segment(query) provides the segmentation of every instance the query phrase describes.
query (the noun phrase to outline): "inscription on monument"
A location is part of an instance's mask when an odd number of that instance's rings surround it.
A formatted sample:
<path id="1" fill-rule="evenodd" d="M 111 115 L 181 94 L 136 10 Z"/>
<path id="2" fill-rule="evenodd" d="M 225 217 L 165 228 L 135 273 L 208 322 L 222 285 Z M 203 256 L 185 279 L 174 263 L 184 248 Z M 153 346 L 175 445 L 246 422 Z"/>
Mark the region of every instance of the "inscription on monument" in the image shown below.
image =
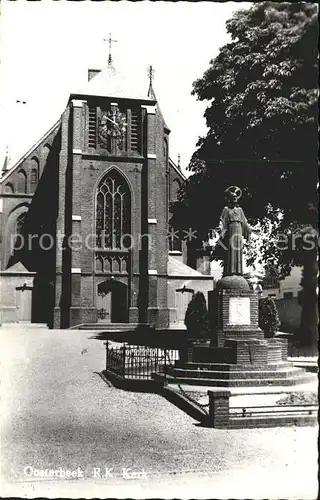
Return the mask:
<path id="1" fill-rule="evenodd" d="M 229 306 L 229 325 L 250 325 L 250 297 L 230 297 Z"/>

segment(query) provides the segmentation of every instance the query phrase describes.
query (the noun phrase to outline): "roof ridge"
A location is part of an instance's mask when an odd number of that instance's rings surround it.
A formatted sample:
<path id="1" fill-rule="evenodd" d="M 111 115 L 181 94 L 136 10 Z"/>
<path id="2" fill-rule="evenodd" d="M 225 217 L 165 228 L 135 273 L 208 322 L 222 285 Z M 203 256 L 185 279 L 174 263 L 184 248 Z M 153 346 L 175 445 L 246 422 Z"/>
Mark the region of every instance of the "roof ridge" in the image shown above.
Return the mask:
<path id="1" fill-rule="evenodd" d="M 141 100 L 141 101 L 153 103 L 156 100 L 148 96 L 147 89 L 143 90 L 142 82 L 137 78 L 133 79 L 131 75 L 125 71 L 112 68 L 114 67 L 107 66 L 74 92 L 71 92 L 71 96 L 77 95 L 81 95 L 97 97 L 105 97 L 117 99 Z"/>

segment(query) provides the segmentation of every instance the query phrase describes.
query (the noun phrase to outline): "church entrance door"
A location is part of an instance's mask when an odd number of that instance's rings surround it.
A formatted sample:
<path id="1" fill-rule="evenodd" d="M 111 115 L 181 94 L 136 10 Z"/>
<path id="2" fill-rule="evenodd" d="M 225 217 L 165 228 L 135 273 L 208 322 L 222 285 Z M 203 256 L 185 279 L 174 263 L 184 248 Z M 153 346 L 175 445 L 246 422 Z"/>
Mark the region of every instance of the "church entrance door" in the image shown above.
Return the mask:
<path id="1" fill-rule="evenodd" d="M 98 314 L 98 321 L 106 323 L 124 323 L 128 322 L 128 290 L 127 285 L 122 282 L 111 279 L 98 284 L 97 306 Z"/>
<path id="2" fill-rule="evenodd" d="M 24 285 L 16 288 L 16 296 L 17 318 L 18 321 L 31 322 L 32 295 L 32 287 Z"/>
<path id="3" fill-rule="evenodd" d="M 177 319 L 177 323 L 184 324 L 185 316 L 189 302 L 190 302 L 193 296 L 194 291 L 195 290 L 184 287 L 185 288 L 177 289 L 176 292 L 176 299 Z"/>

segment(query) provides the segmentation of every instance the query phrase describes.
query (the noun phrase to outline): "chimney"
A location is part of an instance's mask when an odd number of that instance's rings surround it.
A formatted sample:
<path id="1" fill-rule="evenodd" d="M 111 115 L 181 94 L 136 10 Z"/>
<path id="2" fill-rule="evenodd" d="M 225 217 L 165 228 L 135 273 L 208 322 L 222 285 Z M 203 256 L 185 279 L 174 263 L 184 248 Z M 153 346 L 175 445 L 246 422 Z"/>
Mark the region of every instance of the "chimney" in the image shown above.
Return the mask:
<path id="1" fill-rule="evenodd" d="M 99 73 L 100 73 L 101 70 L 99 69 L 88 69 L 88 81 L 89 81 L 93 78 Z"/>

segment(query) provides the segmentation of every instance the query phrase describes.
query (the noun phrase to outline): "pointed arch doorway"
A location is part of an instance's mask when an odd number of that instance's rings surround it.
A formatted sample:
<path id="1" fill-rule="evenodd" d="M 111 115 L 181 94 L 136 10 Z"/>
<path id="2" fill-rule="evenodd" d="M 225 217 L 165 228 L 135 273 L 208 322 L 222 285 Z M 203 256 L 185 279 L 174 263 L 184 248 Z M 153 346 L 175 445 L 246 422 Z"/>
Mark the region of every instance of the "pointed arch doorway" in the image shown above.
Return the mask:
<path id="1" fill-rule="evenodd" d="M 121 281 L 113 279 L 109 279 L 99 284 L 97 288 L 97 304 L 98 322 L 111 323 L 128 323 L 128 288 L 126 284 Z"/>

